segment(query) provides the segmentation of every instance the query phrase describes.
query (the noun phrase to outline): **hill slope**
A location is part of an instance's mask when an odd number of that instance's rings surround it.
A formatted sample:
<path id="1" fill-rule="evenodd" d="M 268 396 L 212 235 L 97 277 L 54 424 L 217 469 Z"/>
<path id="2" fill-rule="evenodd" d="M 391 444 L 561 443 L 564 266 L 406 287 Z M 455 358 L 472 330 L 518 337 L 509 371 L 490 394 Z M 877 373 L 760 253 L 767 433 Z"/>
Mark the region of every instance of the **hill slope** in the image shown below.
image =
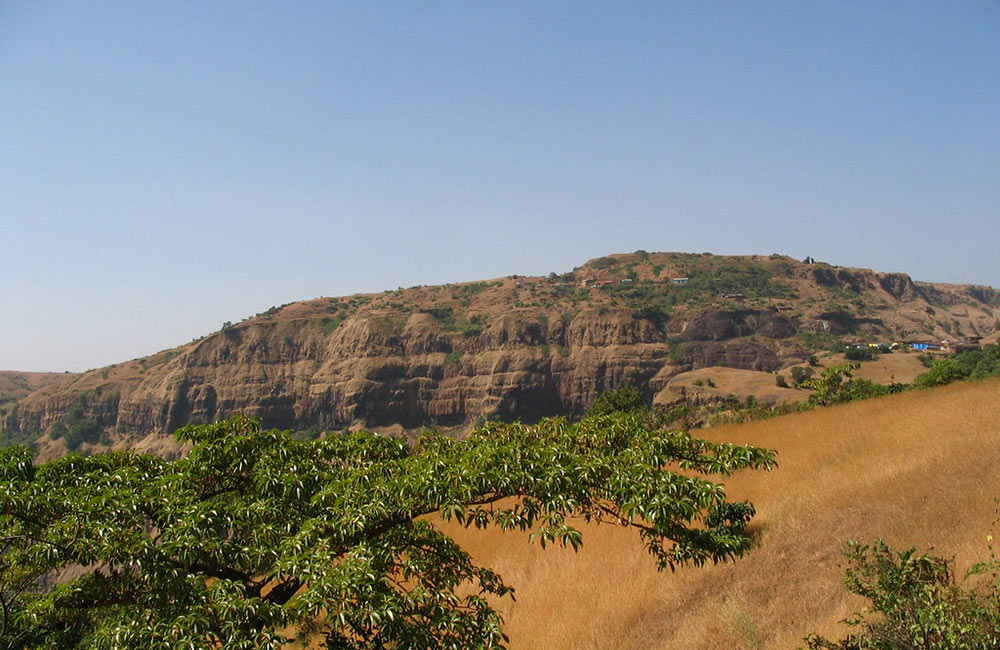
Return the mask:
<path id="1" fill-rule="evenodd" d="M 586 527 L 580 553 L 551 548 L 542 552 L 522 536 L 451 529 L 478 560 L 499 571 L 517 590 L 517 603 L 504 605 L 512 647 L 531 649 L 590 648 L 594 650 L 635 648 L 738 649 L 764 648 L 779 650 L 797 648 L 810 631 L 840 637 L 846 629 L 838 622 L 863 605 L 843 589 L 842 545 L 848 538 L 866 542 L 882 537 L 897 549 L 934 547 L 934 554 L 956 558 L 959 572 L 988 556 L 986 536 L 997 516 L 994 500 L 1000 492 L 1000 380 L 990 380 L 908 393 L 749 424 L 701 431 L 708 438 L 777 448 L 779 467 L 772 472 L 740 475 L 726 480 L 730 496 L 751 499 L 758 509 L 759 547 L 737 563 L 659 574 L 633 535 L 611 525 Z"/>
<path id="2" fill-rule="evenodd" d="M 41 435 L 59 424 L 88 433 L 83 439 L 133 443 L 136 436 L 169 432 L 188 422 L 205 422 L 240 411 L 260 418 L 267 427 L 295 428 L 461 426 L 482 418 L 535 418 L 556 414 L 580 414 L 602 390 L 633 384 L 661 403 L 673 399 L 667 383 L 682 372 L 716 366 L 773 373 L 839 341 L 996 336 L 1000 293 L 988 287 L 917 284 L 906 275 L 799 262 L 779 255 L 734 257 L 643 251 L 594 259 L 569 273 L 407 289 L 339 298 L 323 298 L 276 307 L 194 342 L 141 359 L 85 373 L 70 382 L 38 390 L 13 405 L 0 406 L 0 434 Z"/>
<path id="3" fill-rule="evenodd" d="M 44 387 L 68 381 L 76 377 L 77 373 L 69 373 L 0 371 L 0 404 L 16 401 Z"/>

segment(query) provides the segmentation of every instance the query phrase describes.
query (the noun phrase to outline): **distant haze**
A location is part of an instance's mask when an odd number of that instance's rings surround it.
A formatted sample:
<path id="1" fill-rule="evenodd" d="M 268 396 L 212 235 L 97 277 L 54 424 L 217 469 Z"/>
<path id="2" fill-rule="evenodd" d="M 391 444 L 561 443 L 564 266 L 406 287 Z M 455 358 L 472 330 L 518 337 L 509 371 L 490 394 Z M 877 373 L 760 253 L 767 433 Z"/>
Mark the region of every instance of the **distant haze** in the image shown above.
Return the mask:
<path id="1" fill-rule="evenodd" d="M 917 280 L 1000 285 L 1000 201 L 1000 3 L 986 1 L 959 3 L 630 3 L 627 10 L 612 3 L 313 3 L 70 3 L 41 1 L 0 3 L 0 370 L 77 371 L 139 357 L 182 343 L 271 307 L 295 300 L 504 276 L 567 271 L 591 257 L 636 250 L 807 255 L 833 264 L 906 272 Z"/>

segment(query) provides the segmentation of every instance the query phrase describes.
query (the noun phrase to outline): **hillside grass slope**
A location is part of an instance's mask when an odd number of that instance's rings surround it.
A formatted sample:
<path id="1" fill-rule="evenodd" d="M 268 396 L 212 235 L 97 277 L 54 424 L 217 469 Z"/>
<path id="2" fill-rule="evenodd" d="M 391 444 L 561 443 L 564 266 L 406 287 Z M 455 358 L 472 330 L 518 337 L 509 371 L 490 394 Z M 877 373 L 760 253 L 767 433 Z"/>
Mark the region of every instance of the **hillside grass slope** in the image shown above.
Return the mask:
<path id="1" fill-rule="evenodd" d="M 990 380 L 907 393 L 758 422 L 698 431 L 703 437 L 778 449 L 779 469 L 736 476 L 726 481 L 731 497 L 753 500 L 760 546 L 736 563 L 703 568 L 685 567 L 674 573 L 658 573 L 633 534 L 609 525 L 586 527 L 581 552 L 556 549 L 542 550 L 519 536 L 452 530 L 479 561 L 495 568 L 517 588 L 517 601 L 502 604 L 513 649 L 724 648 L 800 648 L 804 636 L 815 631 L 834 638 L 847 633 L 840 621 L 864 605 L 842 588 L 844 541 L 883 539 L 896 549 L 912 547 L 955 559 L 960 574 L 973 562 L 988 558 L 987 538 L 996 517 L 994 500 L 1000 493 L 1000 381 Z"/>
<path id="2" fill-rule="evenodd" d="M 77 373 L 0 371 L 0 404 L 7 402 L 13 402 L 47 386 L 56 385 L 71 381 L 77 377 Z"/>

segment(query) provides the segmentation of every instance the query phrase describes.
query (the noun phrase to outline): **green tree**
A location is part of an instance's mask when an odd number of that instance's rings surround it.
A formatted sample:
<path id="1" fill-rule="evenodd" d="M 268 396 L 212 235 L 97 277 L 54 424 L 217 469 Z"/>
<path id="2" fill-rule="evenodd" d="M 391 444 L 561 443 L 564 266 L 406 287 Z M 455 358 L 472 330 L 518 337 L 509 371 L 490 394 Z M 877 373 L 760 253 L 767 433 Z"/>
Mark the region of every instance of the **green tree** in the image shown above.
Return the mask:
<path id="1" fill-rule="evenodd" d="M 921 359 L 930 369 L 915 380 L 914 385 L 920 388 L 924 388 L 948 384 L 956 381 L 968 379 L 980 379 L 1000 375 L 1000 344 L 991 344 L 979 349 L 961 351 L 952 356 L 943 358 L 935 358 L 928 355 Z"/>
<path id="2" fill-rule="evenodd" d="M 919 388 L 926 388 L 948 384 L 957 381 L 968 378 L 968 369 L 955 358 L 946 358 L 933 361 L 929 370 L 917 377 L 913 384 Z"/>
<path id="3" fill-rule="evenodd" d="M 810 650 L 994 650 L 1000 646 L 1000 586 L 995 583 L 983 589 L 964 588 L 956 582 L 951 563 L 938 557 L 916 554 L 913 548 L 904 552 L 894 552 L 883 542 L 879 541 L 872 545 L 849 544 L 846 554 L 851 562 L 844 581 L 848 590 L 867 599 L 872 605 L 846 621 L 853 631 L 840 641 L 833 641 L 814 635 L 806 639 Z M 995 561 L 974 566 L 970 573 L 994 572 L 998 567 Z"/>
<path id="4" fill-rule="evenodd" d="M 739 557 L 750 549 L 751 504 L 730 502 L 709 476 L 774 465 L 773 451 L 703 441 L 659 426 L 661 417 L 646 410 L 589 417 L 575 423 L 553 418 L 533 425 L 490 423 L 460 441 L 429 433 L 413 445 L 365 432 L 329 436 L 321 440 L 295 440 L 286 432 L 267 430 L 245 417 L 180 429 L 177 438 L 193 445 L 187 458 L 173 461 L 132 453 L 74 454 L 35 466 L 27 448 L 0 450 L 0 565 L 1 645 L 11 648 L 221 648 L 281 648 L 286 642 L 325 639 L 328 648 L 503 648 L 502 620 L 487 598 L 510 596 L 512 589 L 493 571 L 479 566 L 432 522 L 439 518 L 479 528 L 526 531 L 540 543 L 578 547 L 582 541 L 580 521 L 609 521 L 635 529 L 661 570 L 684 562 L 696 565 Z M 54 577 L 71 566 L 83 575 L 52 587 Z"/>
<path id="5" fill-rule="evenodd" d="M 63 438 L 67 449 L 75 452 L 84 442 L 91 443 L 97 442 L 101 436 L 101 429 L 95 420 L 84 416 L 82 409 L 79 405 L 74 405 L 69 408 L 67 415 L 63 418 L 54 422 L 50 429 L 50 434 L 53 439 Z"/>
<path id="6" fill-rule="evenodd" d="M 797 387 L 813 377 L 814 373 L 814 369 L 811 367 L 804 367 L 796 366 L 791 368 L 791 375 L 794 385 Z"/>
<path id="7" fill-rule="evenodd" d="M 847 347 L 844 352 L 846 361 L 868 361 L 877 359 L 879 351 L 877 349 L 868 347 L 859 348 L 855 347 Z"/>
<path id="8" fill-rule="evenodd" d="M 929 388 L 933 386 L 941 386 L 966 379 L 983 379 L 1000 375 L 1000 344 L 984 345 L 982 349 L 964 350 L 951 356 L 943 358 L 936 358 L 926 354 L 919 359 L 930 369 L 919 377 L 912 383 L 918 388 Z"/>
<path id="9" fill-rule="evenodd" d="M 804 381 L 801 386 L 815 391 L 810 398 L 811 402 L 821 405 L 827 405 L 843 402 L 842 393 L 845 382 L 850 380 L 854 371 L 860 368 L 860 364 L 856 363 L 835 365 L 824 369 L 819 377 Z"/>
<path id="10" fill-rule="evenodd" d="M 898 392 L 899 386 L 890 387 L 864 379 L 853 379 L 853 372 L 860 368 L 860 364 L 856 363 L 835 365 L 825 369 L 818 378 L 812 378 L 802 382 L 801 387 L 812 389 L 816 392 L 808 399 L 812 404 L 829 405 L 883 396 L 893 392 Z"/>
<path id="11" fill-rule="evenodd" d="M 601 393 L 587 412 L 588 416 L 604 415 L 614 413 L 620 413 L 639 412 L 647 409 L 642 394 L 636 386 L 627 386 L 616 390 L 607 390 Z"/>
<path id="12" fill-rule="evenodd" d="M 841 387 L 837 397 L 840 402 L 845 402 L 868 399 L 888 395 L 892 390 L 887 386 L 865 379 L 854 379 L 841 385 Z"/>

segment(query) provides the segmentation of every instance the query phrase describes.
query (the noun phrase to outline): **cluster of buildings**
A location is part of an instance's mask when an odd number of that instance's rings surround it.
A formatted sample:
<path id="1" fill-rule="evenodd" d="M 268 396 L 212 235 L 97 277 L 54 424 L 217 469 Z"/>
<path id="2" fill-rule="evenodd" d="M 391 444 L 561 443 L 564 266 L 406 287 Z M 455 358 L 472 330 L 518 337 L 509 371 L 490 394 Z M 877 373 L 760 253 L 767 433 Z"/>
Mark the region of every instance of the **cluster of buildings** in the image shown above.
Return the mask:
<path id="1" fill-rule="evenodd" d="M 848 347 L 860 349 L 867 348 L 886 348 L 893 350 L 904 348 L 916 351 L 950 351 L 955 352 L 968 349 L 975 349 L 980 347 L 981 337 L 971 336 L 956 340 L 945 339 L 941 340 L 929 339 L 887 343 L 883 342 L 867 342 L 848 344 Z"/>
<path id="2" fill-rule="evenodd" d="M 973 336 L 955 340 L 944 339 L 937 341 L 933 340 L 913 341 L 906 344 L 910 349 L 921 351 L 930 351 L 934 350 L 949 351 L 959 351 L 969 349 L 976 349 L 980 347 L 980 337 Z"/>

